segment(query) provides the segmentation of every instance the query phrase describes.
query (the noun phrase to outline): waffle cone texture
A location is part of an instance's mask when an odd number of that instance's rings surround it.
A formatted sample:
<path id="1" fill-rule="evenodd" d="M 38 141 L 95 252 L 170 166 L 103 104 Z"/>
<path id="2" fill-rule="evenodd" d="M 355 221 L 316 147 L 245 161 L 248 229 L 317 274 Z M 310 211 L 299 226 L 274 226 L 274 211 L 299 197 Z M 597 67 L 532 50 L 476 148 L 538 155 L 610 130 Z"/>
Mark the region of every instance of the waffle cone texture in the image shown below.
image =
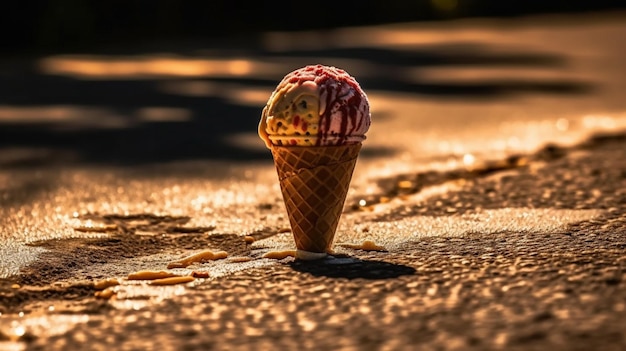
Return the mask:
<path id="1" fill-rule="evenodd" d="M 358 155 L 362 145 L 358 144 L 339 146 L 317 146 L 313 147 L 299 146 L 272 146 L 271 151 L 273 155 L 283 197 L 297 249 L 317 253 L 325 253 L 330 251 L 343 208 Z"/>

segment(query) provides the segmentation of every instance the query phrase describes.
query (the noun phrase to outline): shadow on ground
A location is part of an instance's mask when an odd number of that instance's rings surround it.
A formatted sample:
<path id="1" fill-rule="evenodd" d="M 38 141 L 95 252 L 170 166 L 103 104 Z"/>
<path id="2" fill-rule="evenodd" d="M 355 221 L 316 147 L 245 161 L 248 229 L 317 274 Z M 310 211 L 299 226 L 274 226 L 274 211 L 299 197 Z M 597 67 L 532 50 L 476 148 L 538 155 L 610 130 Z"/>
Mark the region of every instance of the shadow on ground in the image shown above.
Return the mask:
<path id="1" fill-rule="evenodd" d="M 335 278 L 340 278 L 355 279 L 359 278 L 372 280 L 379 279 L 390 279 L 405 275 L 412 275 L 416 272 L 414 268 L 400 264 L 349 257 L 340 257 L 338 258 L 329 259 L 318 261 L 295 261 L 289 264 L 296 271 L 306 273 L 316 276 Z"/>

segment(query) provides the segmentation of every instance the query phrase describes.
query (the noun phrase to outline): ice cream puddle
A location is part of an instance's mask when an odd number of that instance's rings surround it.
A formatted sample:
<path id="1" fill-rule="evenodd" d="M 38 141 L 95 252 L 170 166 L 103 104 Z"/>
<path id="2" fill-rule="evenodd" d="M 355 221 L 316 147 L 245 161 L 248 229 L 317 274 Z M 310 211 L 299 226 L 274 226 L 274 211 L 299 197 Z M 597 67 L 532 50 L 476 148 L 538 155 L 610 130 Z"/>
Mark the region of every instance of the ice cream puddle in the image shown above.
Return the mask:
<path id="1" fill-rule="evenodd" d="M 183 284 L 195 281 L 196 278 L 209 278 L 210 276 L 209 272 L 199 271 L 193 271 L 188 275 L 181 275 L 169 272 L 152 270 L 143 270 L 128 274 L 127 279 L 129 281 L 144 280 L 149 281 L 149 285 L 159 286 Z M 110 278 L 95 282 L 93 287 L 97 290 L 94 294 L 95 297 L 101 299 L 110 299 L 116 297 L 120 286 L 122 285 L 117 278 Z"/>
<path id="2" fill-rule="evenodd" d="M 110 287 L 119 285 L 120 283 L 118 279 L 114 278 L 108 278 L 110 279 L 99 280 L 101 281 L 96 281 L 94 284 L 94 288 L 97 290 L 102 290 Z"/>
<path id="3" fill-rule="evenodd" d="M 201 271 L 192 271 L 192 272 L 190 275 L 195 278 L 209 278 L 210 276 L 209 272 Z"/>
<path id="4" fill-rule="evenodd" d="M 195 279 L 197 279 L 192 276 L 175 276 L 171 277 L 159 279 L 156 279 L 150 282 L 151 285 L 173 285 L 187 283 L 194 281 Z"/>
<path id="5" fill-rule="evenodd" d="M 362 242 L 362 244 L 340 244 L 339 246 L 346 248 L 357 250 L 370 251 L 387 251 L 385 247 L 380 245 L 377 245 L 375 242 L 368 240 Z"/>
<path id="6" fill-rule="evenodd" d="M 138 272 L 130 273 L 127 277 L 128 280 L 152 280 L 161 279 L 181 276 L 170 272 L 162 271 L 157 271 L 143 270 Z"/>
<path id="7" fill-rule="evenodd" d="M 223 251 L 214 252 L 210 250 L 207 250 L 200 252 L 182 259 L 182 260 L 169 263 L 167 266 L 168 269 L 177 268 L 185 268 L 194 263 L 200 263 L 215 260 L 223 259 L 228 256 L 227 252 Z"/>
<path id="8" fill-rule="evenodd" d="M 116 288 L 115 286 L 111 286 L 111 287 L 104 288 L 106 289 L 100 291 L 96 291 L 94 294 L 95 297 L 101 299 L 110 299 L 116 295 L 117 293 Z"/>
<path id="9" fill-rule="evenodd" d="M 271 251 L 266 253 L 261 257 L 271 259 L 280 260 L 284 259 L 288 257 L 295 257 L 296 255 L 296 250 L 286 250 L 282 251 Z"/>

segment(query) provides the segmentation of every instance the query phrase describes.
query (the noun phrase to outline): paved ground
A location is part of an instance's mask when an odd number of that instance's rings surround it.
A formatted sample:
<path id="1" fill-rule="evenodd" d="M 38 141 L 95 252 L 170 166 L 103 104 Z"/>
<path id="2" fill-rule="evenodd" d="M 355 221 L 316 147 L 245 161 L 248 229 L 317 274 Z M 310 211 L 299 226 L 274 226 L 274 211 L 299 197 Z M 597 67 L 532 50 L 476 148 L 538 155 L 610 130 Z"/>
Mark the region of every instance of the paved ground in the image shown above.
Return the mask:
<path id="1" fill-rule="evenodd" d="M 626 348 L 626 149 L 626 114 L 623 36 L 626 31 L 621 13 L 592 16 L 461 22 L 347 29 L 330 33 L 266 34 L 257 48 L 210 47 L 205 50 L 178 48 L 175 56 L 154 53 L 150 47 L 80 56 L 62 56 L 3 62 L 0 113 L 0 224 L 0 349 L 17 350 L 255 349 L 278 348 L 363 350 L 464 349 L 595 349 L 618 350 Z M 357 169 L 336 240 L 336 258 L 310 263 L 262 258 L 266 252 L 293 248 L 270 156 L 254 133 L 261 106 L 284 71 L 314 61 L 342 66 L 358 77 L 371 98 L 375 120 Z M 145 269 L 210 275 L 187 284 L 158 287 L 124 279 L 130 273 Z M 167 270 L 167 264 L 207 248 L 227 251 L 230 258 Z M 93 282 L 115 277 L 121 282 L 111 298 L 96 298 Z M 385 251 L 365 251 L 348 247 L 368 239 L 385 247 Z M 234 117 L 218 122 L 221 130 L 210 129 L 223 114 Z"/>

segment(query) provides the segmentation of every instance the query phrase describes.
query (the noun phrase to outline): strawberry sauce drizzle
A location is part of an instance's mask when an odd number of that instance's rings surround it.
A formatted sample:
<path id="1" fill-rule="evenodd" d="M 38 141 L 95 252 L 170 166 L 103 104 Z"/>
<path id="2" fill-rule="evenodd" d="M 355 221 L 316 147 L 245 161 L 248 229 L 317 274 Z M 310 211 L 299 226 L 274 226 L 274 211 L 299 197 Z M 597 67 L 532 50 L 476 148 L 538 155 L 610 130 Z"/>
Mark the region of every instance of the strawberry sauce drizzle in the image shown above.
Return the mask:
<path id="1" fill-rule="evenodd" d="M 312 135 L 311 139 L 315 141 L 315 145 L 341 145 L 359 142 L 364 139 L 371 122 L 368 99 L 356 80 L 342 69 L 320 65 L 310 65 L 292 72 L 280 83 L 276 91 L 286 88 L 290 90 L 307 82 L 313 82 L 317 86 L 320 100 L 320 106 L 323 110 L 319 117 L 317 136 Z M 306 133 L 309 123 L 299 115 L 294 115 L 292 125 Z M 295 145 L 297 140 L 291 139 L 288 143 Z M 287 88 L 290 84 L 293 88 Z"/>
<path id="2" fill-rule="evenodd" d="M 351 136 L 363 126 L 363 121 L 369 124 L 369 109 L 367 106 L 367 99 L 357 82 L 344 71 L 339 69 L 336 70 L 337 73 L 319 69 L 315 71 L 320 76 L 315 80 L 320 89 L 320 97 L 325 97 L 325 103 L 326 109 L 320 116 L 318 138 L 315 145 L 325 145 L 330 144 L 343 145 L 348 141 L 348 137 Z M 338 131 L 331 131 L 333 118 L 337 114 L 341 115 L 340 123 L 340 127 Z M 359 116 L 360 112 L 368 114 L 368 116 Z M 346 91 L 345 83 L 349 86 Z M 334 141 L 330 141 L 329 138 L 334 138 Z M 346 94 L 350 97 L 345 98 Z M 345 94 L 340 96 L 341 92 Z M 362 106 L 365 102 L 366 106 Z M 363 107 L 363 111 L 359 110 Z"/>

